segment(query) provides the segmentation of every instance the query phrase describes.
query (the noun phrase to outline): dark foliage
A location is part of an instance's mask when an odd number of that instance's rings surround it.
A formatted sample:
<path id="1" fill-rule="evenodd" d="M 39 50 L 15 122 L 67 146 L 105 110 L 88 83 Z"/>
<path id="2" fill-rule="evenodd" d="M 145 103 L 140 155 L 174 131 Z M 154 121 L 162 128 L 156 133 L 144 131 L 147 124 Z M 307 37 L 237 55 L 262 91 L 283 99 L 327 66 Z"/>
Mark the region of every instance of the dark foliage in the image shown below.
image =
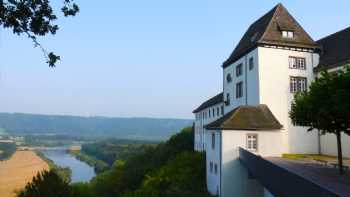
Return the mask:
<path id="1" fill-rule="evenodd" d="M 47 52 L 40 44 L 37 40 L 37 36 L 44 36 L 48 34 L 55 35 L 59 27 L 53 22 L 57 19 L 57 15 L 54 12 L 53 8 L 48 0 L 1 0 L 0 3 L 0 25 L 4 28 L 8 28 L 12 29 L 13 33 L 19 35 L 23 34 L 27 36 L 33 41 L 35 47 L 39 47 L 43 52 L 46 59 L 50 67 L 54 67 L 57 61 L 61 58 L 52 52 Z M 61 10 L 65 17 L 70 16 L 75 16 L 78 11 L 79 11 L 79 7 L 71 0 L 62 0 L 62 6 Z"/>
<path id="2" fill-rule="evenodd" d="M 341 136 L 341 132 L 350 135 L 350 104 L 349 100 L 350 96 L 350 69 L 349 67 L 344 71 L 339 71 L 331 73 L 326 72 L 322 72 L 321 77 L 316 79 L 310 86 L 309 91 L 297 94 L 296 95 L 291 109 L 290 116 L 293 122 L 297 125 L 308 127 L 308 131 L 317 130 L 323 134 L 332 133 L 336 135 L 338 148 L 338 156 L 340 168 L 340 174 L 343 174 L 342 165 L 342 157 Z"/>
<path id="3" fill-rule="evenodd" d="M 59 177 L 55 174 L 48 177 L 41 175 L 21 192 L 23 197 L 32 197 L 36 191 L 43 191 L 43 196 L 52 197 L 63 195 L 69 197 L 139 197 L 143 196 L 152 197 L 180 197 L 184 196 L 203 197 L 211 196 L 206 192 L 205 180 L 205 161 L 204 154 L 193 152 L 193 129 L 189 127 L 182 130 L 182 132 L 175 135 L 166 142 L 158 145 L 148 145 L 144 150 L 128 158 L 124 161 L 116 160 L 110 169 L 97 175 L 90 183 L 79 183 L 73 184 L 67 188 L 66 184 L 63 180 L 58 181 Z M 52 191 L 56 193 L 46 194 L 46 188 L 55 187 Z M 40 194 L 35 197 L 41 197 Z"/>
<path id="4" fill-rule="evenodd" d="M 105 140 L 94 143 L 90 143 L 84 144 L 83 143 L 81 152 L 88 155 L 97 158 L 95 159 L 101 160 L 105 162 L 110 166 L 117 160 L 127 160 L 128 158 L 141 152 L 145 149 L 144 145 L 148 144 L 149 145 L 154 145 L 157 143 L 156 142 L 137 140 L 109 139 L 111 140 Z"/>
<path id="5" fill-rule="evenodd" d="M 205 158 L 203 153 L 193 152 L 184 152 L 177 155 L 175 159 L 171 160 L 166 164 L 159 169 L 153 174 L 145 178 L 140 188 L 133 192 L 127 193 L 123 196 L 128 197 L 161 197 L 165 196 L 178 197 L 188 196 L 195 197 L 202 197 L 211 196 L 206 192 L 205 162 Z"/>
<path id="6" fill-rule="evenodd" d="M 33 178 L 32 182 L 28 183 L 23 190 L 20 191 L 17 196 L 20 197 L 73 197 L 73 194 L 72 189 L 67 182 L 63 181 L 54 171 L 44 171 L 40 173 L 39 173 Z"/>

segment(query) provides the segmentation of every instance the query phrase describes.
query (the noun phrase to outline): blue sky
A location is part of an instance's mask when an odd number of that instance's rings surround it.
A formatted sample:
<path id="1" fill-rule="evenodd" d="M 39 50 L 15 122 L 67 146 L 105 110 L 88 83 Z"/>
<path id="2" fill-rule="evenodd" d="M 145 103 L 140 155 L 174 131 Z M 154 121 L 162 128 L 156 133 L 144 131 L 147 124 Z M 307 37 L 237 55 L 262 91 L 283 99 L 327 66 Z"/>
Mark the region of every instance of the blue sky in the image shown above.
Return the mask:
<path id="1" fill-rule="evenodd" d="M 61 28 L 55 36 L 40 38 L 41 43 L 48 49 L 62 56 L 62 60 L 55 69 L 50 69 L 46 64 L 39 49 L 33 47 L 31 41 L 26 38 L 13 35 L 7 30 L 0 29 L 0 52 L 1 56 L 0 71 L 0 111 L 49 114 L 90 115 L 130 117 L 159 117 L 192 118 L 191 111 L 200 103 L 221 91 L 222 81 L 221 64 L 229 55 L 249 25 L 281 1 L 284 5 L 315 40 L 350 26 L 349 0 L 320 1 L 316 0 L 287 0 L 283 1 L 265 0 L 247 0 L 243 1 L 225 0 L 183 0 L 169 1 L 159 0 L 137 1 L 133 0 L 125 1 L 114 0 L 94 1 L 78 0 L 81 11 L 75 18 L 57 20 Z"/>

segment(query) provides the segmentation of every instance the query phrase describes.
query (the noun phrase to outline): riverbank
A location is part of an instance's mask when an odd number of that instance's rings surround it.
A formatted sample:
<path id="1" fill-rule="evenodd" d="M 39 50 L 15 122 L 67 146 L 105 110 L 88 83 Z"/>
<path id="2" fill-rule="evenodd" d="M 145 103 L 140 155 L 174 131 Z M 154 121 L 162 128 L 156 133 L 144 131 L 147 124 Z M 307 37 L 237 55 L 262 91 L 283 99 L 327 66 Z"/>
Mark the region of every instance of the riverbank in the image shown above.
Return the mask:
<path id="1" fill-rule="evenodd" d="M 69 151 L 70 154 L 79 160 L 86 163 L 90 166 L 93 167 L 96 174 L 103 172 L 109 169 L 110 166 L 105 162 L 101 160 L 99 160 L 80 151 Z"/>
<path id="2" fill-rule="evenodd" d="M 22 189 L 27 183 L 31 181 L 34 176 L 39 172 L 45 170 L 49 170 L 49 165 L 40 157 L 36 153 L 32 151 L 16 151 L 11 157 L 10 159 L 4 161 L 0 161 L 0 193 L 2 197 L 11 197 L 15 196 L 14 191 Z"/>
<path id="3" fill-rule="evenodd" d="M 47 157 L 40 151 L 35 151 L 38 156 L 46 162 L 49 166 L 50 170 L 52 170 L 56 172 L 63 180 L 69 183 L 71 182 L 71 176 L 72 172 L 70 168 L 68 167 L 62 167 L 55 164 L 54 161 L 53 161 Z"/>
<path id="4" fill-rule="evenodd" d="M 81 161 L 74 156 L 69 153 L 65 147 L 56 147 L 58 148 L 43 150 L 41 151 L 44 157 L 49 159 L 50 163 L 52 163 L 62 171 L 62 169 L 70 169 L 70 183 L 83 182 L 87 182 L 91 180 L 96 174 L 94 171 L 93 167 L 89 166 L 86 162 Z"/>

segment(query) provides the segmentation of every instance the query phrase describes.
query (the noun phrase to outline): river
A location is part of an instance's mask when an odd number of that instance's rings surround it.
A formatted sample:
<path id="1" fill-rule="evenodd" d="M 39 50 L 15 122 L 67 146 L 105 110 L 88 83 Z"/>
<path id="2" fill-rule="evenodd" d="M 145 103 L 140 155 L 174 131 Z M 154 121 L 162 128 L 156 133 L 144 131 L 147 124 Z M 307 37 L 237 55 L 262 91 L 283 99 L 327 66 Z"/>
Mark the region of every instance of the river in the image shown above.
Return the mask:
<path id="1" fill-rule="evenodd" d="M 77 159 L 73 156 L 66 152 L 66 149 L 61 149 L 57 148 L 59 149 L 53 149 L 43 150 L 42 152 L 45 156 L 51 160 L 57 165 L 63 167 L 68 167 L 71 169 L 72 173 L 71 177 L 72 183 L 79 182 L 87 182 L 91 180 L 95 175 L 94 169 L 85 163 Z"/>

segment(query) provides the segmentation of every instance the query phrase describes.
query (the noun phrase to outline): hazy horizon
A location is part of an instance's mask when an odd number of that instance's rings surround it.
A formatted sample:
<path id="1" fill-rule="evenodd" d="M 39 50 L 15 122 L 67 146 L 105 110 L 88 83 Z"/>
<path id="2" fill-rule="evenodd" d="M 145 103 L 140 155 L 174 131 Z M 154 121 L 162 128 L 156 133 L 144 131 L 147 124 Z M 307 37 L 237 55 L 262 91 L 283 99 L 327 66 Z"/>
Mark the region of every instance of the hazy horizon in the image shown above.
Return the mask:
<path id="1" fill-rule="evenodd" d="M 188 118 L 181 118 L 163 117 L 154 117 L 130 116 L 123 116 L 125 117 L 117 116 L 113 116 L 95 115 L 80 115 L 62 114 L 51 114 L 39 113 L 35 113 L 11 112 L 4 112 L 0 111 L 0 114 L 18 114 L 29 115 L 48 116 L 63 116 L 72 117 L 91 118 L 109 118 L 114 119 L 112 118 L 123 119 L 165 119 L 184 120 L 193 120 L 195 119 L 190 117 Z"/>
<path id="2" fill-rule="evenodd" d="M 24 36 L 18 37 L 8 30 L 0 29 L 0 52 L 2 56 L 0 67 L 0 111 L 36 114 L 86 116 L 123 117 L 170 118 L 193 119 L 192 110 L 204 101 L 222 91 L 222 79 L 221 64 L 228 57 L 247 29 L 252 23 L 280 2 L 284 5 L 312 37 L 316 40 L 350 26 L 348 9 L 350 1 L 341 0 L 331 1 L 295 1 L 290 0 L 276 1 L 249 1 L 239 2 L 226 0 L 218 1 L 165 1 L 157 0 L 137 2 L 133 1 L 106 1 L 102 2 L 76 0 L 82 11 L 75 17 L 57 20 L 60 28 L 56 35 L 39 38 L 44 47 L 63 57 L 55 69 L 49 68 L 39 49 L 33 47 L 32 42 Z"/>

